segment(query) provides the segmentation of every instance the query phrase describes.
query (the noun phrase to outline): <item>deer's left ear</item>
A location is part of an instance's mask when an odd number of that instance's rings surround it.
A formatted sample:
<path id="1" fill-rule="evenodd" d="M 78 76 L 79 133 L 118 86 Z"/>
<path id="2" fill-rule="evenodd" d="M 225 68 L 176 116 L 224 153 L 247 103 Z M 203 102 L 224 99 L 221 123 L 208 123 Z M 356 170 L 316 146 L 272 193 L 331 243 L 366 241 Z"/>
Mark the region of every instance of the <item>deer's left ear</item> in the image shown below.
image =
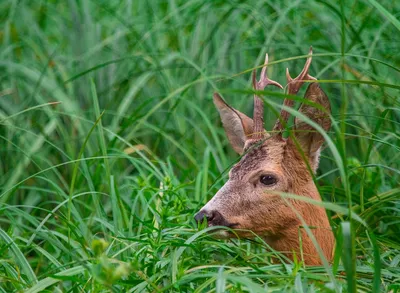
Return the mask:
<path id="1" fill-rule="evenodd" d="M 302 104 L 299 110 L 302 114 L 306 116 L 322 127 L 326 132 L 331 128 L 331 121 L 329 116 L 331 112 L 330 104 L 327 95 L 323 92 L 318 83 L 311 83 L 308 87 L 304 98 L 314 103 L 322 106 L 324 110 L 318 109 L 312 106 L 313 105 Z M 324 141 L 323 136 L 311 126 L 297 117 L 295 119 L 295 136 L 309 160 L 310 165 L 315 172 L 318 167 L 319 163 L 320 149 Z"/>

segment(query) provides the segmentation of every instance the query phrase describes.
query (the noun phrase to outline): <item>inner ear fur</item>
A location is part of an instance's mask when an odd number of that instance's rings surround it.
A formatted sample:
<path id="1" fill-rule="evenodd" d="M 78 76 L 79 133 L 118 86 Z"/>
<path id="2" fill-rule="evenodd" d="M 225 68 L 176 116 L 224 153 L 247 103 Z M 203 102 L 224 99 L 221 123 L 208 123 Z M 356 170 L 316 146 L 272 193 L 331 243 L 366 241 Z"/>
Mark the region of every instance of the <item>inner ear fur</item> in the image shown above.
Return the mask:
<path id="1" fill-rule="evenodd" d="M 250 137 L 253 131 L 253 120 L 246 115 L 235 109 L 227 104 L 224 100 L 218 93 L 214 93 L 213 97 L 214 103 L 217 108 L 218 109 L 223 126 L 229 141 L 233 148 L 237 153 L 242 154 L 243 152 L 246 140 Z"/>
<path id="2" fill-rule="evenodd" d="M 331 112 L 331 108 L 329 100 L 327 96 L 320 87 L 318 83 L 311 83 L 308 87 L 304 97 L 306 99 L 313 103 L 321 105 L 324 110 L 320 109 L 308 104 L 303 103 L 299 109 L 299 112 L 306 116 L 319 125 L 326 131 L 330 130 L 331 124 L 330 114 Z M 295 136 L 303 151 L 307 156 L 314 171 L 318 168 L 320 149 L 324 141 L 323 137 L 320 133 L 307 123 L 303 122 L 300 118 L 296 117 L 295 120 Z"/>

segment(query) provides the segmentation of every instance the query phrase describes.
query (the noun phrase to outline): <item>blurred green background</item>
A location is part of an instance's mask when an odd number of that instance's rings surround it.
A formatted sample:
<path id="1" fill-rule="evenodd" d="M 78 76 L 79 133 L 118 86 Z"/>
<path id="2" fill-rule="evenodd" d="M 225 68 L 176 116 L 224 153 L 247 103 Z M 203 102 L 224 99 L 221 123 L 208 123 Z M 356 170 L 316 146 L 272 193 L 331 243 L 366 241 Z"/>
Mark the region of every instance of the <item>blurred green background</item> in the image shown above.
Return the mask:
<path id="1" fill-rule="evenodd" d="M 400 2 L 396 1 L 187 1 L 6 1 L 0 4 L 0 292 L 225 292 L 398 292 L 400 284 L 400 179 L 399 50 Z M 326 204 L 337 239 L 335 261 L 330 267 L 306 267 L 300 263 L 271 263 L 274 254 L 261 239 L 226 241 L 213 239 L 193 222 L 193 215 L 224 183 L 229 169 L 239 158 L 230 148 L 212 101 L 212 92 L 219 91 L 232 106 L 250 115 L 252 108 L 251 70 L 262 65 L 266 52 L 270 56 L 269 76 L 284 85 L 286 66 L 294 77 L 301 70 L 310 46 L 315 50 L 310 74 L 318 78 L 331 101 L 334 126 L 329 134 L 340 157 L 335 159 L 327 147 L 323 152 L 316 182 Z M 283 103 L 284 92 L 267 90 L 263 98 L 274 103 Z M 276 122 L 276 108 L 266 107 L 265 119 L 267 130 Z"/>

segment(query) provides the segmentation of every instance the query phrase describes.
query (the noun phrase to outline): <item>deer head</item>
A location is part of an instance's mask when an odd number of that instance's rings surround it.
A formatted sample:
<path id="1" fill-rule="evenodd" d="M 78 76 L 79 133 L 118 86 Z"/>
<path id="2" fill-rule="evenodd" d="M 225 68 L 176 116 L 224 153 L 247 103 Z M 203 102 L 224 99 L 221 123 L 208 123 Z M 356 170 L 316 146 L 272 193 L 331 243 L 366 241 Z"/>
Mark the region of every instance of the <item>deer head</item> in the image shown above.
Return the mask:
<path id="1" fill-rule="evenodd" d="M 219 112 L 227 136 L 234 150 L 242 156 L 240 160 L 229 172 L 229 179 L 215 195 L 194 217 L 198 221 L 207 220 L 209 226 L 225 226 L 235 229 L 235 234 L 222 229 L 219 236 L 228 237 L 252 237 L 255 233 L 263 237 L 270 246 L 292 258 L 294 253 L 307 264 L 312 265 L 321 264 L 321 259 L 309 234 L 302 227 L 305 222 L 309 226 L 326 259 L 331 261 L 334 244 L 334 239 L 326 213 L 324 208 L 301 201 L 282 197 L 279 192 L 295 194 L 317 200 L 321 200 L 309 167 L 315 172 L 318 166 L 320 150 L 324 140 L 321 134 L 296 117 L 293 129 L 288 139 L 282 135 L 287 123 L 289 114 L 283 107 L 271 133 L 265 132 L 263 124 L 263 102 L 255 93 L 253 119 L 228 105 L 219 94 L 214 93 L 214 102 Z M 320 125 L 326 132 L 331 127 L 329 99 L 316 82 L 310 82 L 304 98 L 323 107 L 316 108 L 304 102 L 298 111 Z M 310 48 L 309 56 L 302 71 L 295 79 L 291 79 L 288 68 L 286 71 L 288 95 L 296 95 L 306 79 L 312 81 L 316 79 L 308 74 L 312 58 L 312 48 Z M 269 79 L 266 74 L 268 55 L 266 55 L 265 63 L 262 69 L 260 81 L 256 81 L 256 74 L 253 70 L 253 86 L 256 91 L 263 90 L 267 85 L 283 88 L 280 84 Z M 284 99 L 284 106 L 292 107 L 294 102 L 292 99 Z"/>

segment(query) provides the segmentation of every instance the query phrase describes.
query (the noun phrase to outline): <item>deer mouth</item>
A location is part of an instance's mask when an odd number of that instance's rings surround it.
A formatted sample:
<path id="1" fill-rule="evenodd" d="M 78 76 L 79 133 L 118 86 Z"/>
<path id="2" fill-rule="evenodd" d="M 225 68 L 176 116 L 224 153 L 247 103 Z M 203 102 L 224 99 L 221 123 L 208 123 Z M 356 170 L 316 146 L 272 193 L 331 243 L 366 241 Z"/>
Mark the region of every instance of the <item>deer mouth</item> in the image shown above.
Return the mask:
<path id="1" fill-rule="evenodd" d="M 208 225 L 208 227 L 218 226 L 225 227 L 229 228 L 234 229 L 239 226 L 239 223 L 231 223 L 224 221 L 222 222 L 217 223 L 213 222 L 209 222 Z"/>
<path id="2" fill-rule="evenodd" d="M 234 229 L 239 226 L 239 223 L 232 223 L 224 225 L 229 228 Z"/>
<path id="3" fill-rule="evenodd" d="M 217 226 L 230 228 L 233 229 L 234 229 L 240 225 L 238 223 L 226 224 L 220 225 L 222 224 L 217 225 L 212 223 L 209 223 L 208 226 L 209 227 Z M 222 227 L 221 229 L 223 229 Z"/>
<path id="4" fill-rule="evenodd" d="M 217 225 L 210 223 L 209 222 L 208 227 L 219 226 L 221 227 L 209 232 L 213 235 L 212 236 L 218 239 L 225 239 L 234 238 L 238 236 L 232 231 L 230 231 L 224 228 L 227 228 L 234 229 L 239 226 L 239 223 L 224 223 L 222 226 L 221 224 Z"/>

